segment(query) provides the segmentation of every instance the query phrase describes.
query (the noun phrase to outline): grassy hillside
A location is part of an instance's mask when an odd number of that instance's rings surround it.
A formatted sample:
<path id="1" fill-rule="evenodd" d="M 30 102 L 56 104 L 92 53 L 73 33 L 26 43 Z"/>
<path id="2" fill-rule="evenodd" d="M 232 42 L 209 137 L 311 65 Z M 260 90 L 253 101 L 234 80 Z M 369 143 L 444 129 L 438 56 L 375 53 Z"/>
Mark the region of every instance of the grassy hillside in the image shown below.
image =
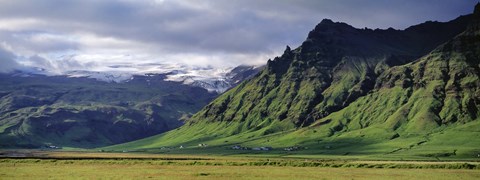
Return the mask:
<path id="1" fill-rule="evenodd" d="M 178 120 L 189 115 L 198 110 L 212 99 L 217 94 L 212 94 L 203 89 L 187 86 L 180 83 L 163 81 L 163 75 L 147 76 L 137 76 L 131 81 L 124 83 L 108 83 L 85 78 L 70 78 L 59 76 L 35 76 L 23 77 L 2 74 L 0 78 L 0 148 L 38 148 L 47 145 L 66 147 L 75 147 L 90 148 L 126 142 L 154 135 L 180 126 L 182 122 Z"/>
<path id="2" fill-rule="evenodd" d="M 430 22 L 411 27 L 403 31 L 356 29 L 346 24 L 324 20 L 310 33 L 306 41 L 298 48 L 291 50 L 288 46 L 282 56 L 268 62 L 266 69 L 252 79 L 223 94 L 196 114 L 183 126 L 170 132 L 133 142 L 106 148 L 108 150 L 132 149 L 168 153 L 219 153 L 224 154 L 247 153 L 262 153 L 262 151 L 246 150 L 231 150 L 232 145 L 239 145 L 245 147 L 274 147 L 273 151 L 268 153 L 284 156 L 314 156 L 331 155 L 349 157 L 432 159 L 468 159 L 477 158 L 480 153 L 480 111 L 480 5 L 477 5 L 475 13 L 447 23 L 438 23 Z M 289 147 L 296 151 L 283 151 Z"/>

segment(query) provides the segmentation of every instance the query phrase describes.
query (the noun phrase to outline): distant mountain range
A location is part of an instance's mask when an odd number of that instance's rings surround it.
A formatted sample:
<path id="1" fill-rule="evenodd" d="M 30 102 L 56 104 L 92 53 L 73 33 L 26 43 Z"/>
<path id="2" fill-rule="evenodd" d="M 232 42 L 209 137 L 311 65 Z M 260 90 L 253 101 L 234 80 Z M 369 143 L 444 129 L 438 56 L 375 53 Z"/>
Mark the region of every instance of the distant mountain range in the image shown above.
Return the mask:
<path id="1" fill-rule="evenodd" d="M 232 87 L 233 87 L 243 80 L 251 77 L 260 71 L 264 66 L 252 66 L 242 65 L 235 67 L 221 69 L 209 66 L 205 67 L 199 67 L 176 64 L 169 64 L 149 63 L 147 64 L 142 64 L 130 65 L 126 64 L 120 65 L 112 65 L 108 67 L 108 69 L 101 71 L 79 70 L 71 70 L 60 72 L 52 72 L 47 69 L 44 69 L 36 67 L 25 67 L 12 73 L 15 76 L 19 76 L 24 77 L 32 75 L 59 76 L 63 76 L 73 78 L 80 78 L 82 77 L 94 79 L 101 81 L 109 82 L 122 83 L 130 81 L 137 76 L 165 75 L 165 81 L 170 81 L 181 82 L 187 85 L 204 88 L 211 92 L 221 93 Z"/>
<path id="2" fill-rule="evenodd" d="M 152 69 L 156 68 L 160 73 L 128 72 L 123 70 L 104 72 L 84 71 L 70 71 L 60 74 L 52 74 L 46 70 L 30 68 L 6 74 L 0 74 L 0 148 L 19 148 L 70 147 L 90 148 L 122 143 L 158 134 L 173 129 L 182 125 L 183 121 L 209 102 L 220 93 L 255 75 L 261 69 L 250 66 L 241 66 L 218 73 L 212 73 L 215 69 L 211 68 L 193 69 L 183 67 L 158 70 L 163 66 L 150 65 Z"/>
<path id="3" fill-rule="evenodd" d="M 258 73 L 264 66 L 250 66 L 242 65 L 236 67 L 232 69 L 224 70 L 216 70 L 216 76 L 209 76 L 203 74 L 213 74 L 208 72 L 215 70 L 212 68 L 204 69 L 193 71 L 174 71 L 167 74 L 167 80 L 172 81 L 181 82 L 185 84 L 206 89 L 211 92 L 221 93 L 237 85 L 243 81 L 252 77 Z M 201 73 L 206 71 L 208 73 Z"/>
<path id="4" fill-rule="evenodd" d="M 300 47 L 293 49 L 287 46 L 283 54 L 269 61 L 264 69 L 257 75 L 221 95 L 198 112 L 181 127 L 173 131 L 134 142 L 111 147 L 111 149 L 128 149 L 159 150 L 164 146 L 180 146 L 187 148 L 196 148 L 197 144 L 208 144 L 209 148 L 244 147 L 272 147 L 276 149 L 300 149 L 302 154 L 331 154 L 345 156 L 353 155 L 362 156 L 367 155 L 401 157 L 406 155 L 437 158 L 446 158 L 453 156 L 460 158 L 476 158 L 480 150 L 480 58 L 480 3 L 473 14 L 463 16 L 448 22 L 427 22 L 402 30 L 388 29 L 384 30 L 358 29 L 347 24 L 325 19 L 312 30 Z M 287 157 L 295 152 L 284 152 Z"/>

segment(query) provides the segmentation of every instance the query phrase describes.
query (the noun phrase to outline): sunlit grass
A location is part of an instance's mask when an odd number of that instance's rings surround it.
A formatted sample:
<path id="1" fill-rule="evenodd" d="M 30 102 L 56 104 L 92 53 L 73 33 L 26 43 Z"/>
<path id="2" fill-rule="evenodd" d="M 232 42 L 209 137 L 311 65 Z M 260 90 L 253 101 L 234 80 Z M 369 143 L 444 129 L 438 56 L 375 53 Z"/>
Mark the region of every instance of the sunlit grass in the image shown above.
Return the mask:
<path id="1" fill-rule="evenodd" d="M 40 160 L 13 160 L 5 159 L 0 161 L 0 175 L 1 179 L 106 179 L 145 179 L 149 178 L 158 179 L 476 179 L 480 178 L 480 170 L 454 169 L 403 169 L 381 168 L 374 166 L 368 166 L 369 162 L 364 162 L 352 167 L 360 167 L 358 168 L 304 167 L 260 165 L 248 165 L 242 166 L 229 164 L 223 160 L 219 161 L 219 164 L 206 165 L 202 164 L 181 164 L 184 162 L 174 161 L 150 160 Z M 248 162 L 241 159 L 237 159 L 239 163 Z M 236 162 L 230 159 L 230 163 Z M 369 164 L 375 165 L 375 162 Z"/>

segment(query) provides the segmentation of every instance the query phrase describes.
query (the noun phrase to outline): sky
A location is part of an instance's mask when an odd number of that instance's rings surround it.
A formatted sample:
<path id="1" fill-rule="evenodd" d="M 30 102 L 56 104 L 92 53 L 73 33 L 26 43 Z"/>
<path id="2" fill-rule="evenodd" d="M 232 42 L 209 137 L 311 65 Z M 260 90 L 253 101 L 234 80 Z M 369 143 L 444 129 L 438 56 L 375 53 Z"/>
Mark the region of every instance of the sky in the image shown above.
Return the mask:
<path id="1" fill-rule="evenodd" d="M 265 64 L 268 59 L 281 55 L 286 45 L 298 47 L 308 34 L 322 19 L 327 18 L 340 22 L 345 22 L 358 28 L 390 28 L 401 29 L 430 20 L 439 21 L 448 21 L 462 15 L 471 13 L 477 0 L 324 0 L 43 0 L 39 1 L 25 0 L 0 0 L 0 72 L 5 72 L 24 67 L 37 67 L 60 73 L 69 70 L 103 70 L 114 65 L 136 65 L 144 67 L 150 64 L 184 64 L 190 66 L 230 67 L 242 64 L 255 65 Z"/>

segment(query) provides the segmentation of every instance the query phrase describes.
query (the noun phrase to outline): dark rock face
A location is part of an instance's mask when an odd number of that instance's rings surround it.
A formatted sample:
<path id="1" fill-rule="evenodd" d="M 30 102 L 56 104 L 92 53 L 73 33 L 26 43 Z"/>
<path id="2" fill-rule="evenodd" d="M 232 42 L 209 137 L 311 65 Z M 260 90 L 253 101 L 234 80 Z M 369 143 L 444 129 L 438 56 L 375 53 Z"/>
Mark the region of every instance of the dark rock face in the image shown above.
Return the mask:
<path id="1" fill-rule="evenodd" d="M 264 67 L 262 66 L 257 67 L 253 66 L 241 65 L 237 67 L 236 67 L 233 69 L 228 73 L 225 75 L 229 78 L 230 84 L 231 84 L 235 86 L 242 82 L 251 78 L 260 72 Z"/>
<path id="2" fill-rule="evenodd" d="M 474 10 L 474 13 L 477 17 L 480 13 L 480 3 L 477 3 Z"/>

